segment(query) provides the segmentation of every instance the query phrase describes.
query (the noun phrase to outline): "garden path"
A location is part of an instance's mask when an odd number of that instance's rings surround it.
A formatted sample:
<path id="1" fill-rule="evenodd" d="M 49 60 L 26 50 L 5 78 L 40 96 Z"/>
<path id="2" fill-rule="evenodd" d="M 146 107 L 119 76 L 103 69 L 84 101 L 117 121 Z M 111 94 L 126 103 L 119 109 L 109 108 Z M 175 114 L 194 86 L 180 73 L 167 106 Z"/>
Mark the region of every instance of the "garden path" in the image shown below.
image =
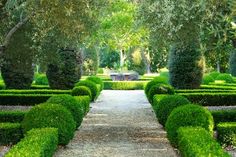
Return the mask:
<path id="1" fill-rule="evenodd" d="M 166 137 L 166 133 L 157 121 L 149 103 L 147 101 L 143 91 L 136 90 L 134 91 L 124 91 L 104 90 L 97 101 L 97 102 L 91 104 L 92 109 L 84 119 L 82 125 L 76 133 L 74 138 L 66 147 L 62 147 L 58 149 L 54 156 L 57 157 L 176 157 L 177 155 L 176 151 L 170 145 Z"/>

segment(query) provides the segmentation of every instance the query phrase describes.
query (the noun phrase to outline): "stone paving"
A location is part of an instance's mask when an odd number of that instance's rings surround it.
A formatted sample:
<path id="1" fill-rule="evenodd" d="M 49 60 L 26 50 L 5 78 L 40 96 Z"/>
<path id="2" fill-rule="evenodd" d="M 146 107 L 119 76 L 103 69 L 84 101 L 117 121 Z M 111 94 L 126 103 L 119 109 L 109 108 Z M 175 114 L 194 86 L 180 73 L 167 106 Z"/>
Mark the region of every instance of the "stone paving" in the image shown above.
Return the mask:
<path id="1" fill-rule="evenodd" d="M 84 119 L 82 125 L 76 133 L 74 139 L 65 147 L 60 147 L 54 155 L 56 157 L 176 157 L 178 156 L 176 152 L 169 143 L 166 137 L 166 133 L 156 119 L 150 105 L 145 98 L 144 92 L 140 90 L 130 91 L 126 91 L 104 90 L 97 101 L 91 104 L 91 110 L 88 115 Z"/>

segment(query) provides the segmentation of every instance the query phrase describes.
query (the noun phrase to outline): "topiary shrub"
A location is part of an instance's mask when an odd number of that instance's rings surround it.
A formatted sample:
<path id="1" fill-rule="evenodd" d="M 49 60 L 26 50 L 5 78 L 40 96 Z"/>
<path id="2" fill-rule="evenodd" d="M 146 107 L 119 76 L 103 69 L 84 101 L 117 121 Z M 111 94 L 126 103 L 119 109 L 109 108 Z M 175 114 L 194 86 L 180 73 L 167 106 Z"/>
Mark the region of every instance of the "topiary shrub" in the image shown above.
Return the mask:
<path id="1" fill-rule="evenodd" d="M 163 97 L 159 102 L 157 106 L 156 104 L 155 110 L 156 108 L 155 112 L 159 122 L 164 126 L 167 120 L 167 119 L 173 110 L 178 107 L 184 105 L 190 104 L 191 102 L 186 98 L 182 96 L 178 95 L 170 95 Z"/>
<path id="2" fill-rule="evenodd" d="M 88 80 L 100 85 L 101 88 L 100 89 L 101 92 L 104 88 L 104 84 L 101 78 L 95 76 L 91 76 L 86 79 L 87 80 Z"/>
<path id="3" fill-rule="evenodd" d="M 215 79 L 222 73 L 215 71 L 214 71 L 209 74 L 213 79 Z"/>
<path id="4" fill-rule="evenodd" d="M 80 64 L 78 64 L 78 54 L 75 50 L 74 50 L 65 49 L 58 51 L 57 56 L 58 60 L 53 63 L 50 63 L 48 66 L 47 72 L 46 72 L 49 83 L 49 86 L 53 89 L 71 89 L 73 88 L 75 83 L 79 81 L 81 77 L 81 69 Z"/>
<path id="5" fill-rule="evenodd" d="M 213 77 L 210 75 L 206 75 L 203 77 L 202 84 L 207 85 L 210 83 L 215 81 Z"/>
<path id="6" fill-rule="evenodd" d="M 73 96 L 69 95 L 58 95 L 50 97 L 47 101 L 47 103 L 54 104 L 59 104 L 63 106 L 68 109 L 71 113 L 73 117 L 75 122 L 76 122 L 76 126 L 79 127 L 81 125 L 83 118 L 84 113 L 83 108 L 84 107 L 80 105 Z"/>
<path id="7" fill-rule="evenodd" d="M 223 73 L 225 74 L 221 74 L 216 77 L 216 80 L 222 80 L 226 82 L 227 83 L 233 83 L 234 81 L 231 75 L 229 74 Z"/>
<path id="8" fill-rule="evenodd" d="M 148 100 L 151 104 L 153 103 L 153 99 L 154 95 L 159 94 L 174 94 L 175 92 L 173 87 L 169 85 L 163 84 L 157 84 L 153 86 L 152 86 L 149 91 L 148 96 Z"/>
<path id="9" fill-rule="evenodd" d="M 33 107 L 25 116 L 23 121 L 22 122 L 22 126 L 23 130 L 25 133 L 30 130 L 34 128 L 44 128 L 49 127 L 58 128 L 59 142 L 59 144 L 63 145 L 67 145 L 72 138 L 73 138 L 75 129 L 76 127 L 76 123 L 73 118 L 72 114 L 64 107 L 63 106 L 58 104 L 53 104 L 45 103 Z"/>
<path id="10" fill-rule="evenodd" d="M 167 131 L 167 136 L 169 140 L 173 146 L 177 146 L 177 130 L 181 127 L 189 126 L 198 127 L 202 127 L 206 129 L 212 136 L 213 134 L 213 129 L 214 125 L 213 118 L 210 112 L 206 109 L 198 105 L 194 105 L 191 104 L 187 105 L 186 105 L 175 108 L 171 113 L 166 122 L 165 127 Z"/>
<path id="11" fill-rule="evenodd" d="M 156 77 L 152 80 L 146 84 L 145 89 L 144 88 L 146 96 L 148 96 L 149 91 L 153 85 L 160 84 L 168 84 L 168 79 L 165 77 L 160 76 Z"/>
<path id="12" fill-rule="evenodd" d="M 170 52 L 169 63 L 169 67 L 170 83 L 174 88 L 179 89 L 192 89 L 199 88 L 201 84 L 202 80 L 204 65 L 204 60 L 202 55 L 200 51 L 198 51 L 196 47 L 192 45 L 183 47 L 176 47 L 178 46 L 173 47 L 171 51 Z"/>
<path id="13" fill-rule="evenodd" d="M 92 94 L 89 88 L 85 86 L 77 86 L 79 87 L 74 87 L 72 91 L 72 95 L 75 96 L 90 96 L 88 97 L 92 98 Z"/>
<path id="14" fill-rule="evenodd" d="M 48 85 L 48 80 L 46 75 L 44 74 L 37 74 L 35 77 L 35 85 Z"/>
<path id="15" fill-rule="evenodd" d="M 97 97 L 99 93 L 99 89 L 98 91 L 96 84 L 94 82 L 87 80 L 83 80 L 85 81 L 81 81 L 75 84 L 77 85 L 74 86 L 78 87 L 76 86 L 85 86 L 89 88 L 92 94 L 91 101 L 94 101 Z"/>
<path id="16" fill-rule="evenodd" d="M 234 50 L 231 54 L 230 59 L 230 63 L 229 61 L 230 65 L 230 74 L 235 77 L 236 77 L 236 50 Z"/>

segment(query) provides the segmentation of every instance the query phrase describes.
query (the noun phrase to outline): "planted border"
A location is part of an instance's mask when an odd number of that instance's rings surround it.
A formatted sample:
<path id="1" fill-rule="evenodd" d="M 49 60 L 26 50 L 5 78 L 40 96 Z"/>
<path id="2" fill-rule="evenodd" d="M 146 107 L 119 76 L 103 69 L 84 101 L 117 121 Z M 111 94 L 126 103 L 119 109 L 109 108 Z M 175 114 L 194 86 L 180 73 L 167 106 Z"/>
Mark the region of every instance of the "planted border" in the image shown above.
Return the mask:
<path id="1" fill-rule="evenodd" d="M 0 111 L 0 122 L 6 122 L 17 123 L 17 122 L 19 123 L 23 120 L 25 115 L 27 112 L 28 111 Z"/>
<path id="2" fill-rule="evenodd" d="M 22 128 L 21 127 L 20 123 L 0 123 L 0 145 L 5 145 L 14 144 L 18 142 L 23 136 Z"/>
<path id="3" fill-rule="evenodd" d="M 143 90 L 146 85 L 149 82 L 147 81 L 104 81 L 104 89 L 107 90 Z"/>

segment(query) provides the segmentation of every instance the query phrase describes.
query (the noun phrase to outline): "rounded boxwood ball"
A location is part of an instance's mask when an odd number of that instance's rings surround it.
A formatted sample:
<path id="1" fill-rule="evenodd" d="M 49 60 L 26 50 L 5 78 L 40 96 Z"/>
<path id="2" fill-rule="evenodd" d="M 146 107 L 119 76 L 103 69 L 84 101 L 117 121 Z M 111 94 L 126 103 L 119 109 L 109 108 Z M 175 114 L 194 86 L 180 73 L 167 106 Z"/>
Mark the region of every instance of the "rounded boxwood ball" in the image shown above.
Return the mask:
<path id="1" fill-rule="evenodd" d="M 101 78 L 100 78 L 96 76 L 91 76 L 86 79 L 87 80 L 88 80 L 100 85 L 101 88 L 100 89 L 101 92 L 104 88 L 104 84 Z"/>
<path id="2" fill-rule="evenodd" d="M 233 83 L 234 81 L 231 75 L 229 74 L 221 74 L 217 76 L 216 79 L 217 80 L 222 80 L 226 82 L 227 83 Z"/>
<path id="3" fill-rule="evenodd" d="M 147 98 L 148 96 L 148 100 L 151 104 L 153 103 L 153 99 L 154 95 L 159 94 L 174 94 L 175 92 L 173 87 L 169 85 L 163 84 L 157 84 L 153 86 L 150 88 Z"/>
<path id="4" fill-rule="evenodd" d="M 89 88 L 85 86 L 76 86 L 78 87 L 74 87 L 72 91 L 72 95 L 75 96 L 89 96 L 91 99 L 92 95 L 92 94 Z"/>
<path id="5" fill-rule="evenodd" d="M 58 95 L 50 97 L 47 101 L 48 103 L 55 104 L 59 104 L 63 106 L 68 109 L 71 113 L 73 117 L 75 122 L 76 122 L 76 127 L 79 127 L 81 125 L 84 115 L 84 113 L 83 106 L 79 104 L 75 98 L 73 96 L 64 94 L 62 95 Z"/>
<path id="6" fill-rule="evenodd" d="M 214 71 L 209 74 L 213 79 L 215 79 L 222 73 L 215 71 Z"/>
<path id="7" fill-rule="evenodd" d="M 174 109 L 180 106 L 190 104 L 191 102 L 186 98 L 182 96 L 178 95 L 168 95 L 161 99 L 157 106 L 155 108 L 155 112 L 159 122 L 164 126 L 167 120 L 167 119 L 173 110 Z"/>
<path id="8" fill-rule="evenodd" d="M 92 96 L 91 100 L 94 101 L 96 98 L 99 92 L 99 91 L 95 83 L 91 81 L 87 80 L 83 80 L 85 81 L 81 81 L 75 84 L 77 85 L 74 86 L 78 87 L 76 86 L 85 86 L 89 88 L 92 94 Z"/>
<path id="9" fill-rule="evenodd" d="M 22 122 L 22 126 L 24 133 L 34 128 L 48 128 L 46 127 L 58 128 L 59 142 L 59 144 L 63 145 L 67 145 L 72 138 L 73 138 L 76 125 L 72 115 L 66 108 L 61 105 L 57 104 L 54 104 L 44 103 L 33 107 L 25 116 Z"/>
<path id="10" fill-rule="evenodd" d="M 152 80 L 147 83 L 145 87 L 145 92 L 146 96 L 148 96 L 149 90 L 150 90 L 152 86 L 159 84 L 168 84 L 168 78 L 161 76 L 157 76 L 159 77 L 156 77 Z"/>
<path id="11" fill-rule="evenodd" d="M 173 110 L 168 118 L 166 123 L 165 126 L 167 132 L 167 136 L 170 142 L 173 146 L 177 146 L 177 130 L 181 127 L 185 127 L 189 126 L 196 127 L 200 127 L 205 128 L 213 137 L 213 127 L 214 125 L 213 118 L 210 112 L 206 109 L 198 105 L 188 104 L 190 105 L 186 105 L 178 107 Z"/>
<path id="12" fill-rule="evenodd" d="M 207 85 L 210 83 L 215 81 L 213 77 L 210 75 L 206 75 L 203 77 L 202 84 Z"/>

